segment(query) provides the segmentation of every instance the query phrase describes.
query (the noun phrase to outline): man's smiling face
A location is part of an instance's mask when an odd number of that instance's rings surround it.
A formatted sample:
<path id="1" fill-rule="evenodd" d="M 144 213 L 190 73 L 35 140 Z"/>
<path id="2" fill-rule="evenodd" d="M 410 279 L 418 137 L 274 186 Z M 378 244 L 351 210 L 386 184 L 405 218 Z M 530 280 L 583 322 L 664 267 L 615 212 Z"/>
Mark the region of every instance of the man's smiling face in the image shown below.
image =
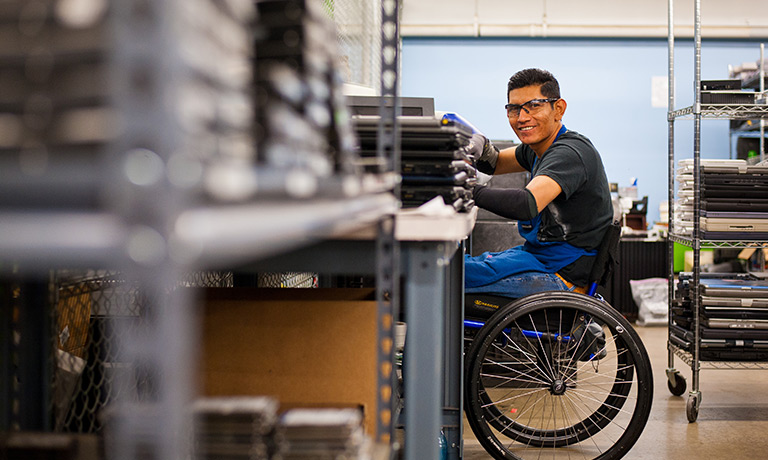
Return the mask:
<path id="1" fill-rule="evenodd" d="M 560 99 L 555 102 L 539 104 L 538 108 L 533 110 L 523 107 L 516 116 L 512 115 L 508 117 L 510 125 L 522 143 L 528 145 L 540 154 L 553 142 L 561 125 L 560 123 L 565 107 L 565 101 Z M 515 89 L 509 92 L 508 101 L 511 104 L 523 105 L 527 102 L 539 99 L 548 99 L 541 92 L 541 87 L 537 85 Z M 538 147 L 545 147 L 540 153 Z"/>

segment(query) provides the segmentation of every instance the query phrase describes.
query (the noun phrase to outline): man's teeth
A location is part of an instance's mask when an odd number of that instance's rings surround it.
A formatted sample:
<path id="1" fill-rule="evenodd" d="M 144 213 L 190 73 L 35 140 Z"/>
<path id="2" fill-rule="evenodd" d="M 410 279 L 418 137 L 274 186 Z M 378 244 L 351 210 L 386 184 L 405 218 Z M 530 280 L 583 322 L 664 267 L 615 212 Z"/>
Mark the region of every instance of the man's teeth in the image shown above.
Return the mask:
<path id="1" fill-rule="evenodd" d="M 524 127 L 519 129 L 521 130 L 519 131 L 527 131 L 533 129 L 533 127 Z"/>

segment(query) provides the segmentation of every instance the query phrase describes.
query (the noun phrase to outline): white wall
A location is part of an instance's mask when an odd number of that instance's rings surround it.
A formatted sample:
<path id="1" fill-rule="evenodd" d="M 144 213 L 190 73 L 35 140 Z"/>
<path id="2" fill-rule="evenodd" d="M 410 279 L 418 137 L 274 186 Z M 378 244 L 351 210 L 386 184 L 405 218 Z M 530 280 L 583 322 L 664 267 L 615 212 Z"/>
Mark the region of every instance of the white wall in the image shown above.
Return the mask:
<path id="1" fill-rule="evenodd" d="M 487 37 L 493 36 L 528 37 L 667 37 L 668 0 L 403 0 L 401 30 L 402 36 L 464 36 Z M 701 0 L 702 37 L 708 38 L 747 38 L 768 37 L 768 0 Z M 686 0 L 673 3 L 676 36 L 693 36 L 693 0 Z"/>

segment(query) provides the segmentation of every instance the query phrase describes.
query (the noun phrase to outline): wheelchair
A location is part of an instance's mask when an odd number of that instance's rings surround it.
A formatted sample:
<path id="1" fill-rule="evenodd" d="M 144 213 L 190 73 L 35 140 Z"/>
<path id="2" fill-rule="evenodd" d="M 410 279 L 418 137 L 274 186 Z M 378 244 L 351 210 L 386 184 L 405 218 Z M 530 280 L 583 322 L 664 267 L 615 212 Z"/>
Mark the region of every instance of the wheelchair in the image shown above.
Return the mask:
<path id="1" fill-rule="evenodd" d="M 465 330 L 470 342 L 465 348 L 464 404 L 468 423 L 481 445 L 494 459 L 569 458 L 611 460 L 623 457 L 635 443 L 644 429 L 650 413 L 653 391 L 653 381 L 650 361 L 640 338 L 626 319 L 596 293 L 597 286 L 606 284 L 616 260 L 620 227 L 614 223 L 603 238 L 590 278 L 592 282 L 586 294 L 563 291 L 538 293 L 515 300 L 500 296 L 484 294 L 467 294 L 465 298 Z"/>

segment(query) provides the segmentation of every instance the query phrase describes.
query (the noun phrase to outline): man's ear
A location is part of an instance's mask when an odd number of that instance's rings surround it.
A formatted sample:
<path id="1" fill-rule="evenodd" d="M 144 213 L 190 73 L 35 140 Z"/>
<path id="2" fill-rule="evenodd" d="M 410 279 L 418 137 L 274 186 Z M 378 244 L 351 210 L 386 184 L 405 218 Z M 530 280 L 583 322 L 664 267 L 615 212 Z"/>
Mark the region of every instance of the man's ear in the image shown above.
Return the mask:
<path id="1" fill-rule="evenodd" d="M 563 117 L 567 107 L 567 102 L 563 99 L 561 98 L 554 103 L 555 113 L 555 117 L 556 121 L 560 121 Z"/>

